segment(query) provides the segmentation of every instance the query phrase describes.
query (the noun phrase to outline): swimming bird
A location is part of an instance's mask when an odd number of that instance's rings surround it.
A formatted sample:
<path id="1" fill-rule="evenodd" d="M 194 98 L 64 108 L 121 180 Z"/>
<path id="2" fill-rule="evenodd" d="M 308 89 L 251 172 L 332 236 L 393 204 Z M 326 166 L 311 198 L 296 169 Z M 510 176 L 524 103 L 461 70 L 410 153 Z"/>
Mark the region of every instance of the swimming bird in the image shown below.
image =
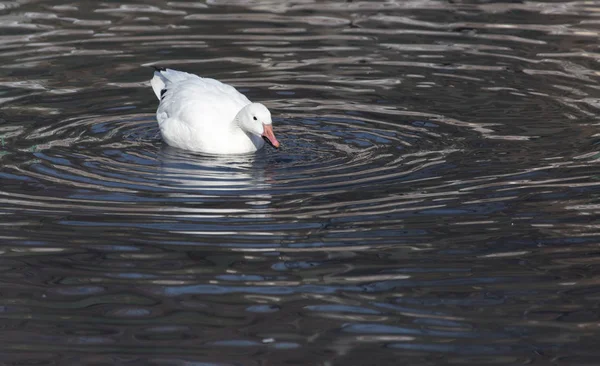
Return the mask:
<path id="1" fill-rule="evenodd" d="M 239 154 L 255 152 L 264 146 L 265 141 L 275 148 L 280 146 L 273 131 L 270 111 L 262 103 L 253 103 L 244 95 L 231 86 L 214 79 L 200 77 L 196 75 L 171 69 L 154 67 L 155 71 L 151 84 L 154 92 L 159 100 L 159 104 L 156 115 L 162 137 L 167 144 L 178 148 L 212 154 Z"/>

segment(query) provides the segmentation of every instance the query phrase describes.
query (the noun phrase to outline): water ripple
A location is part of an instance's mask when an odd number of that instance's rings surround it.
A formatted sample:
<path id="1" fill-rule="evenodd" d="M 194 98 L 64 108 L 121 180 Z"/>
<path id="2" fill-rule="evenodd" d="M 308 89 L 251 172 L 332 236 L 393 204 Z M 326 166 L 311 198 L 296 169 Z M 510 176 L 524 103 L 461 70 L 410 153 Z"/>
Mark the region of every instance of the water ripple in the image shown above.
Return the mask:
<path id="1" fill-rule="evenodd" d="M 3 364 L 121 364 L 183 365 L 300 364 L 394 364 L 400 358 L 411 364 L 500 364 L 537 363 L 593 364 L 597 359 L 597 257 L 600 171 L 598 145 L 597 1 L 548 2 L 382 1 L 225 1 L 187 2 L 154 0 L 141 4 L 0 1 L 0 104 L 0 229 L 0 306 Z M 223 80 L 273 110 L 274 128 L 283 145 L 279 151 L 267 149 L 250 156 L 215 157 L 173 149 L 162 143 L 154 115 L 156 100 L 148 84 L 152 65 L 164 65 Z"/>

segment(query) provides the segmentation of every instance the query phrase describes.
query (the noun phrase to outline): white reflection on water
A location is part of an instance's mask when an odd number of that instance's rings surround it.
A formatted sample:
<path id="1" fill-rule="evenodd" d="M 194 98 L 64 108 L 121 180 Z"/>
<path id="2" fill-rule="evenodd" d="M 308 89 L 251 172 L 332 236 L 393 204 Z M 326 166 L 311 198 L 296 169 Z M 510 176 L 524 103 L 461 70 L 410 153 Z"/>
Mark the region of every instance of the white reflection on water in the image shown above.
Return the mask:
<path id="1" fill-rule="evenodd" d="M 237 191 L 256 190 L 269 190 L 269 177 L 265 171 L 264 155 L 246 154 L 248 155 L 224 156 L 199 154 L 181 150 L 164 145 L 157 157 L 161 165 L 161 174 L 172 184 L 179 187 L 209 189 L 224 189 Z"/>

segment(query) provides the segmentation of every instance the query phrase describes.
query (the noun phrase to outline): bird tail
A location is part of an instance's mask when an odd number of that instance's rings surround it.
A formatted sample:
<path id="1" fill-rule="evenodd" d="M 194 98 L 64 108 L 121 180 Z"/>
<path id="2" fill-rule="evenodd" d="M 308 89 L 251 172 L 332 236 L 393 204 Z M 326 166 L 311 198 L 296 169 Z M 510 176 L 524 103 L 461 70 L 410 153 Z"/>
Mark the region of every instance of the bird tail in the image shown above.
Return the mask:
<path id="1" fill-rule="evenodd" d="M 166 82 L 169 80 L 162 74 L 168 70 L 165 68 L 153 66 L 154 70 L 155 68 L 154 76 L 151 81 L 151 85 L 154 92 L 160 101 L 163 93 L 163 90 L 166 90 Z"/>
<path id="2" fill-rule="evenodd" d="M 154 91 L 159 101 L 172 83 L 176 83 L 184 81 L 191 79 L 195 79 L 199 78 L 198 76 L 184 72 L 179 71 L 162 67 L 152 66 L 155 70 L 153 79 L 151 80 L 151 84 Z"/>

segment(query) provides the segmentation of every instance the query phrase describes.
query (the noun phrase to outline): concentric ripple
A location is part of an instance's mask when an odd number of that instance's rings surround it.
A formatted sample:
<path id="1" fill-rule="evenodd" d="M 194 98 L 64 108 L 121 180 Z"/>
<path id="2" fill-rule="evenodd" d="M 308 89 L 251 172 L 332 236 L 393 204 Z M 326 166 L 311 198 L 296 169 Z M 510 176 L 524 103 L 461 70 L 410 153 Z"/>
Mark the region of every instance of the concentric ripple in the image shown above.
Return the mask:
<path id="1" fill-rule="evenodd" d="M 426 123 L 417 121 L 398 128 L 386 124 L 380 125 L 377 120 L 344 118 L 340 116 L 298 117 L 276 118 L 276 130 L 283 144 L 282 150 L 275 151 L 267 147 L 257 154 L 226 157 L 209 156 L 172 148 L 162 143 L 154 115 L 130 115 L 111 117 L 95 115 L 87 117 L 71 118 L 27 131 L 26 137 L 15 135 L 5 141 L 5 155 L 20 163 L 5 165 L 5 176 L 33 182 L 42 189 L 61 187 L 69 191 L 69 197 L 83 197 L 102 200 L 109 194 L 136 195 L 135 202 L 145 201 L 144 194 L 160 194 L 165 203 L 172 199 L 172 192 L 189 198 L 204 199 L 207 194 L 219 196 L 256 195 L 268 194 L 284 197 L 302 192 L 320 196 L 356 190 L 370 185 L 401 182 L 412 179 L 422 171 L 444 162 L 444 157 L 457 150 L 443 145 L 449 145 L 439 134 L 422 127 Z M 27 145 L 18 147 L 16 141 L 26 141 Z M 45 210 L 51 210 L 50 202 L 46 199 Z M 287 208 L 280 204 L 277 212 L 282 212 Z M 59 207 L 64 203 L 58 199 L 55 204 Z"/>

